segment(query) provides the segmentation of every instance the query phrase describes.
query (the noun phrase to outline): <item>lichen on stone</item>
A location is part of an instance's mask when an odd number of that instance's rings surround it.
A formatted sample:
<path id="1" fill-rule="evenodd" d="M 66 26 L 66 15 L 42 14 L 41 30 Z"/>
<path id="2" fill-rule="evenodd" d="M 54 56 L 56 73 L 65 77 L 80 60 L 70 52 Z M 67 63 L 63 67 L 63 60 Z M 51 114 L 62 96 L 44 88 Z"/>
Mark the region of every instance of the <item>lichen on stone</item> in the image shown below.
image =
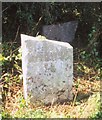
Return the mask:
<path id="1" fill-rule="evenodd" d="M 42 41 L 46 39 L 46 37 L 44 36 L 39 35 L 37 36 L 38 40 L 41 40 Z"/>

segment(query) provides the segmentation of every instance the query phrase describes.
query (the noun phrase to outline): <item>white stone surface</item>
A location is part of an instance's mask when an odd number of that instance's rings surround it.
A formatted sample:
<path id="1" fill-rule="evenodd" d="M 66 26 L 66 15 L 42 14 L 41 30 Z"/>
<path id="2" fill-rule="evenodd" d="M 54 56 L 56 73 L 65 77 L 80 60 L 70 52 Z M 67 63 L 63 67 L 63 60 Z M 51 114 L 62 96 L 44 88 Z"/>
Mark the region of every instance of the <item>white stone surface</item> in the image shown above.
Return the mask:
<path id="1" fill-rule="evenodd" d="M 22 54 L 22 63 L 23 75 L 24 95 L 26 100 L 29 96 L 30 97 L 32 102 L 40 101 L 41 102 L 45 104 L 60 102 L 65 100 L 72 99 L 71 95 L 73 94 L 71 92 L 73 80 L 73 47 L 68 43 L 55 41 L 51 40 L 47 40 L 46 38 L 42 37 L 33 37 L 22 34 L 21 34 Z"/>

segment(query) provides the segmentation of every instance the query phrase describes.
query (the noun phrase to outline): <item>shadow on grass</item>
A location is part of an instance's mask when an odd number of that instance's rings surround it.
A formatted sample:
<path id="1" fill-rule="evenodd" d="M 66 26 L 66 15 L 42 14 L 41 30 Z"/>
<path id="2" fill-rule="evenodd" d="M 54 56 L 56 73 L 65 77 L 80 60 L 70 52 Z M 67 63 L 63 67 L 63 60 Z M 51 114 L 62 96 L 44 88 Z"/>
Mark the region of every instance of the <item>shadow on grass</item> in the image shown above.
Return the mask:
<path id="1" fill-rule="evenodd" d="M 91 92 L 86 93 L 82 92 L 78 92 L 76 99 L 77 102 L 83 101 L 87 101 L 90 96 L 94 94 Z"/>

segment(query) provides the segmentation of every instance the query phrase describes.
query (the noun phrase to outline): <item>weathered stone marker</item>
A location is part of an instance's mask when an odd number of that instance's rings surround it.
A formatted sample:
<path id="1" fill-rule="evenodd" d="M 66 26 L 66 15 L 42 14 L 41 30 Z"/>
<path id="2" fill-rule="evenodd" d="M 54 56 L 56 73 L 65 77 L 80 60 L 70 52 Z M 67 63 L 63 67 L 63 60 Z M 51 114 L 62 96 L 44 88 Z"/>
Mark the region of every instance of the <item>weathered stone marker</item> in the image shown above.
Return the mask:
<path id="1" fill-rule="evenodd" d="M 31 102 L 34 102 L 39 101 L 45 104 L 60 102 L 64 101 L 65 100 L 72 99 L 72 93 L 71 93 L 73 78 L 73 48 L 69 43 L 61 42 L 50 40 L 48 40 L 44 37 L 33 37 L 21 34 L 22 52 L 22 63 L 23 75 L 24 91 L 24 95 L 26 99 L 30 96 L 31 98 Z"/>
<path id="2" fill-rule="evenodd" d="M 42 28 L 42 34 L 44 37 L 45 35 L 47 39 L 51 39 L 64 42 L 72 42 L 75 36 L 75 33 L 78 25 L 78 21 L 72 21 L 68 22 L 62 23 L 50 25 L 44 25 Z"/>

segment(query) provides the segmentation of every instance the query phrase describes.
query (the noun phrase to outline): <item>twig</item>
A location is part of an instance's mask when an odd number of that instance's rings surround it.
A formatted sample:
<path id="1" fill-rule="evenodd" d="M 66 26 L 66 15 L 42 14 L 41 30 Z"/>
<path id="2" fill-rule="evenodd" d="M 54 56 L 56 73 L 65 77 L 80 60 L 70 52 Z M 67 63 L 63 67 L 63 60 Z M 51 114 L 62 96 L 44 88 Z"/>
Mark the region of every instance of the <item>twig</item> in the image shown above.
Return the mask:
<path id="1" fill-rule="evenodd" d="M 11 52 L 10 57 L 11 57 L 14 52 L 18 50 L 21 46 L 17 48 Z"/>
<path id="2" fill-rule="evenodd" d="M 75 104 L 78 93 L 78 89 L 80 81 L 79 79 L 77 85 L 78 83 L 78 88 L 77 86 L 76 91 L 74 99 L 72 105 L 74 108 L 74 104 Z"/>
<path id="3" fill-rule="evenodd" d="M 43 17 L 44 16 L 41 16 L 38 21 L 34 28 L 31 30 L 34 30 L 39 24 Z"/>
<path id="4" fill-rule="evenodd" d="M 32 28 L 32 31 L 34 31 L 39 24 L 43 17 L 43 14 L 39 19 L 35 26 Z"/>
<path id="5" fill-rule="evenodd" d="M 16 34 L 14 41 L 15 42 L 17 38 L 20 27 L 20 26 L 19 24 Z"/>
<path id="6" fill-rule="evenodd" d="M 76 99 L 78 92 L 79 91 L 76 91 L 74 99 L 72 104 L 73 108 L 76 100 Z"/>
<path id="7" fill-rule="evenodd" d="M 21 47 L 20 45 L 18 48 L 17 48 L 13 51 L 11 52 L 13 53 Z"/>
<path id="8" fill-rule="evenodd" d="M 2 13 L 7 10 L 10 6 L 6 7 L 3 11 L 2 9 Z"/>

